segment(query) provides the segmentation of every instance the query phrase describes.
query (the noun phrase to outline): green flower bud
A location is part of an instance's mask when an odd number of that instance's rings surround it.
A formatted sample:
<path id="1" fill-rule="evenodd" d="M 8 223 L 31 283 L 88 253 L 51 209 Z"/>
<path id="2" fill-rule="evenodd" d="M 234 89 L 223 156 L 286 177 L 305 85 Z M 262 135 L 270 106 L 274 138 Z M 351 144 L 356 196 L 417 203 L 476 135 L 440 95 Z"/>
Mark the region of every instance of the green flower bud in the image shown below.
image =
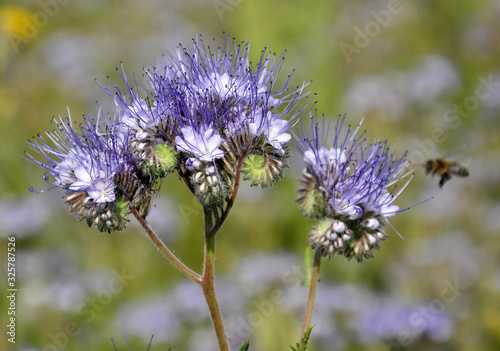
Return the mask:
<path id="1" fill-rule="evenodd" d="M 154 179 L 164 178 L 168 173 L 173 171 L 174 168 L 177 164 L 177 153 L 176 148 L 167 144 L 157 144 L 153 146 L 151 151 L 146 159 L 141 160 L 139 166 L 144 173 L 150 176 Z"/>
<path id="2" fill-rule="evenodd" d="M 263 188 L 276 185 L 278 181 L 283 178 L 283 169 L 287 167 L 286 160 L 288 154 L 286 150 L 278 150 L 280 154 L 270 151 L 261 153 L 257 152 L 254 152 L 250 154 L 244 159 L 241 170 L 244 180 L 248 180 L 251 182 L 251 186 L 255 186 L 259 185 Z"/>

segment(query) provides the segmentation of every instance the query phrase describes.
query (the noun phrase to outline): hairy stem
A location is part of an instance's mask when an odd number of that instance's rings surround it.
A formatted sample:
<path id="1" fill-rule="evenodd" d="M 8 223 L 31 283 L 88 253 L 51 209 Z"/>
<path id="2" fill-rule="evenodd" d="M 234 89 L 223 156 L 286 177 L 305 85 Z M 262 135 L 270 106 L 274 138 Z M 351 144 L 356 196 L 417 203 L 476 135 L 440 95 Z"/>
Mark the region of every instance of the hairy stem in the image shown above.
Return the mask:
<path id="1" fill-rule="evenodd" d="M 205 221 L 205 249 L 204 268 L 201 285 L 210 313 L 216 334 L 220 351 L 229 351 L 229 347 L 221 313 L 218 304 L 216 296 L 214 280 L 215 247 L 215 236 L 217 231 L 213 228 L 220 228 L 220 224 L 214 227 L 212 215 L 210 209 L 206 208 L 204 209 Z"/>
<path id="2" fill-rule="evenodd" d="M 321 256 L 319 252 L 315 252 L 314 259 L 311 276 L 309 284 L 309 293 L 304 322 L 302 330 L 301 338 L 303 338 L 311 323 L 315 300 L 316 292 L 317 287 L 321 261 Z"/>
<path id="3" fill-rule="evenodd" d="M 240 174 L 243 159 L 248 153 L 250 149 L 247 149 L 240 157 L 236 167 L 235 182 L 233 187 L 231 196 L 228 200 L 225 207 L 220 216 L 217 211 L 217 207 L 213 206 L 211 211 L 209 207 L 204 208 L 205 228 L 205 253 L 204 268 L 201 286 L 209 309 L 219 345 L 220 351 L 229 351 L 229 347 L 221 313 L 218 304 L 216 296 L 214 280 L 215 258 L 215 236 L 228 216 L 234 204 L 239 187 Z"/>
<path id="4" fill-rule="evenodd" d="M 162 253 L 173 266 L 176 267 L 179 271 L 198 284 L 202 284 L 202 278 L 200 275 L 193 271 L 181 262 L 168 248 L 163 242 L 155 233 L 146 221 L 137 211 L 134 206 L 130 206 L 130 210 L 135 217 L 140 223 L 148 235 L 151 240 L 154 244 Z"/>

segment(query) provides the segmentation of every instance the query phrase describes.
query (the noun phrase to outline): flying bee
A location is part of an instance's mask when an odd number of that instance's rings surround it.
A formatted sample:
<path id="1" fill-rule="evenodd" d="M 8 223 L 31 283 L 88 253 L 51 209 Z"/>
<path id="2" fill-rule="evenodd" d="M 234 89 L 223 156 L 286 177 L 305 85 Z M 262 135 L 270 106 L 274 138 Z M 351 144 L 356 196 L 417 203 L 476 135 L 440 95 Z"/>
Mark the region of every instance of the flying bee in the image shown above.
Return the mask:
<path id="1" fill-rule="evenodd" d="M 428 160 L 425 165 L 426 174 L 430 174 L 433 176 L 437 175 L 441 177 L 439 184 L 441 188 L 446 182 L 452 178 L 452 175 L 463 178 L 469 176 L 469 170 L 464 166 L 456 162 L 446 160 L 441 158 Z"/>

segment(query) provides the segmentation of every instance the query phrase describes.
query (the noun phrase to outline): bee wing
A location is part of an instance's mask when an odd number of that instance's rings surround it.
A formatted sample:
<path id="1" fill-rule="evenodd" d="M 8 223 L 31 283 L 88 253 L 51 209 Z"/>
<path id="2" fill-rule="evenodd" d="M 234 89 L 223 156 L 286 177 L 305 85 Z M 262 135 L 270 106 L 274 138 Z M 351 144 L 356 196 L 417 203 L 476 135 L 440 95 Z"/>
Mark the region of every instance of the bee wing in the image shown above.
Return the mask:
<path id="1" fill-rule="evenodd" d="M 464 167 L 469 167 L 471 162 L 471 157 L 469 156 L 463 155 L 466 154 L 465 150 L 470 150 L 472 149 L 468 145 L 464 143 L 459 147 L 457 147 L 446 154 L 443 158 L 447 159 L 448 160 L 450 159 L 455 160 L 459 159 L 460 160 L 459 165 L 466 166 Z"/>
<path id="2" fill-rule="evenodd" d="M 454 162 L 453 163 L 449 168 L 449 172 L 456 176 L 461 177 L 466 177 L 469 175 L 469 171 L 468 170 L 464 165 Z"/>

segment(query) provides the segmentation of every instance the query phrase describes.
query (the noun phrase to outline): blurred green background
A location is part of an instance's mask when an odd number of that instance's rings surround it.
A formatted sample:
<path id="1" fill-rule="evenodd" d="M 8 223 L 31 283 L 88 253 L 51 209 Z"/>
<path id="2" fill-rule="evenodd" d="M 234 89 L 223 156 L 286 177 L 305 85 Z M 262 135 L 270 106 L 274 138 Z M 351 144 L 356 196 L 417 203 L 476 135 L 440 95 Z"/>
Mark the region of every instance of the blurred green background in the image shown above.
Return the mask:
<path id="1" fill-rule="evenodd" d="M 0 1 L 0 260 L 5 266 L 8 236 L 17 236 L 17 344 L 8 343 L 2 330 L 0 348 L 8 350 L 113 350 L 112 337 L 118 350 L 126 350 L 126 337 L 133 351 L 146 350 L 153 333 L 152 350 L 215 350 L 215 339 L 201 293 L 164 260 L 133 221 L 123 233 L 107 235 L 88 228 L 69 214 L 58 190 L 37 194 L 28 192 L 29 185 L 38 190 L 47 189 L 42 170 L 22 159 L 27 139 L 51 127 L 50 118 L 70 112 L 74 121 L 89 111 L 97 113 L 96 101 L 112 114 L 112 102 L 94 81 L 119 83 L 115 68 L 121 63 L 140 80 L 143 67 L 151 67 L 161 55 L 198 34 L 221 43 L 223 30 L 240 41 L 251 40 L 253 60 L 258 60 L 265 45 L 278 55 L 287 50 L 280 81 L 295 69 L 290 86 L 313 80 L 309 90 L 317 94 L 317 111 L 328 115 L 347 114 L 349 123 L 357 124 L 365 115 L 364 126 L 374 138 L 388 139 L 399 155 L 407 149 L 415 167 L 429 158 L 446 156 L 469 167 L 470 178 L 453 179 L 442 188 L 419 167 L 412 182 L 396 202 L 402 209 L 433 197 L 432 201 L 397 215 L 391 222 L 404 237 L 404 241 L 389 227 L 390 236 L 372 261 L 359 263 L 340 257 L 323 261 L 310 350 L 500 350 L 500 164 L 500 21 L 500 4 L 495 1 L 262 1 L 236 0 L 192 1 L 96 1 L 41 0 L 37 1 Z M 301 170 L 300 158 L 295 157 L 285 179 L 273 189 L 243 187 L 230 217 L 217 237 L 217 286 L 227 327 L 235 345 L 250 336 L 252 350 L 285 350 L 298 339 L 308 291 L 297 284 L 302 278 L 302 259 L 311 222 L 302 218 L 294 201 Z M 193 270 L 201 269 L 203 240 L 200 208 L 174 175 L 166 179 L 149 221 L 170 246 Z M 6 326 L 8 299 L 2 297 L 0 322 Z M 2 269 L 0 285 L 6 295 L 6 271 Z M 272 301 L 273 291 L 284 295 L 278 304 Z"/>

